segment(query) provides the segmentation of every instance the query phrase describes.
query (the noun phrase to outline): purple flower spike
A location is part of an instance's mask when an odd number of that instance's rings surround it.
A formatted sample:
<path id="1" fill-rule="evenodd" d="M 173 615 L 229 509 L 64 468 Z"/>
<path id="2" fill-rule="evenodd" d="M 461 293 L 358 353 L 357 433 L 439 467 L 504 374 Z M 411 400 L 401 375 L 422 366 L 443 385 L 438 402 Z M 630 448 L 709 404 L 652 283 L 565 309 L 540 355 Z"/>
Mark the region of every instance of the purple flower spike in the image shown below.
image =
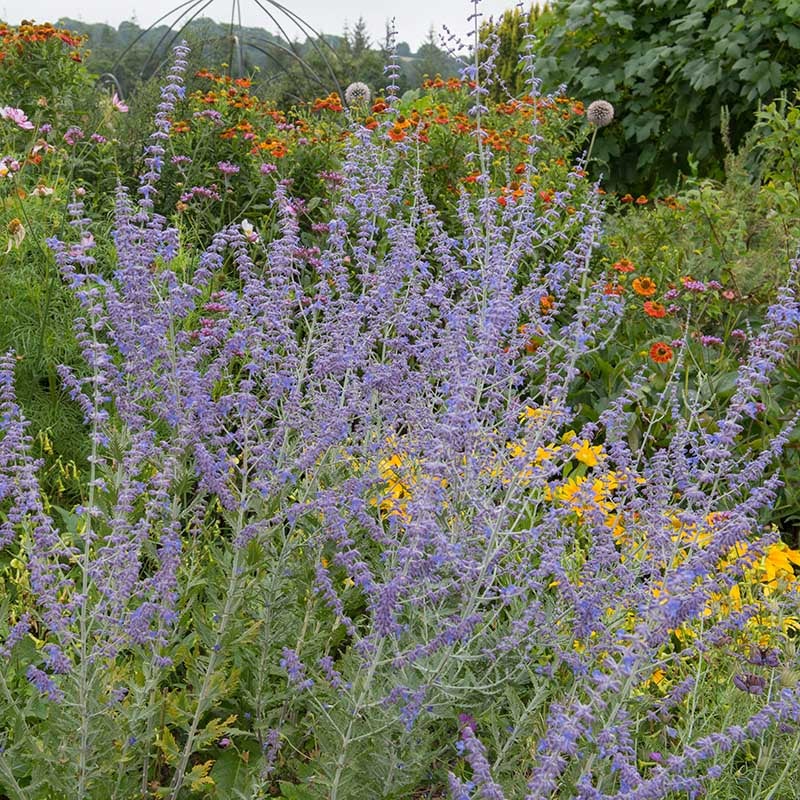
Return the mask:
<path id="1" fill-rule="evenodd" d="M 733 682 L 736 687 L 747 693 L 755 695 L 762 695 L 767 685 L 766 679 L 760 676 L 750 673 L 743 674 L 738 674 L 733 677 Z"/>

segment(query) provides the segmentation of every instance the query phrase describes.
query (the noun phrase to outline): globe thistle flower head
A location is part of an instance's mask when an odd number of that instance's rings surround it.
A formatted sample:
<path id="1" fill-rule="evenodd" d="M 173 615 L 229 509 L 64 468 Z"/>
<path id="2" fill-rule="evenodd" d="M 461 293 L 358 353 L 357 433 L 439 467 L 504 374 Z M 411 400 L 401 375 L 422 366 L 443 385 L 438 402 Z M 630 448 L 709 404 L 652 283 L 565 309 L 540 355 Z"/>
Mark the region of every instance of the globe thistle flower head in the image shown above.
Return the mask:
<path id="1" fill-rule="evenodd" d="M 369 104 L 371 96 L 370 90 L 368 86 L 362 82 L 353 82 L 346 87 L 345 94 L 345 100 L 347 105 L 351 107 L 356 106 L 365 106 Z"/>
<path id="2" fill-rule="evenodd" d="M 603 100 L 598 100 L 591 103 L 586 110 L 586 116 L 588 121 L 597 127 L 604 127 L 608 125 L 613 121 L 614 115 L 614 108 L 612 104 Z"/>

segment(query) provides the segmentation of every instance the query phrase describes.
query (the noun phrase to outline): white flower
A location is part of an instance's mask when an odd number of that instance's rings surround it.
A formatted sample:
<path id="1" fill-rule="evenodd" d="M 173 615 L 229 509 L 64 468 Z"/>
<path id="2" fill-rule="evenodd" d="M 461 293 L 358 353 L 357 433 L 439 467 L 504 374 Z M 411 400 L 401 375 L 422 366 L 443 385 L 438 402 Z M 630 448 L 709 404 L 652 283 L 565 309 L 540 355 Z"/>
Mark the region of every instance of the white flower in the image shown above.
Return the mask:
<path id="1" fill-rule="evenodd" d="M 256 232 L 253 225 L 247 219 L 243 219 L 241 224 L 241 228 L 244 235 L 251 243 L 255 243 L 259 240 L 259 236 Z"/>
<path id="2" fill-rule="evenodd" d="M 586 110 L 586 116 L 588 121 L 597 127 L 603 127 L 608 125 L 614 120 L 614 108 L 612 104 L 603 100 L 599 100 L 591 103 Z"/>
<path id="3" fill-rule="evenodd" d="M 368 86 L 360 81 L 349 84 L 345 91 L 345 100 L 348 106 L 365 106 L 369 104 L 371 96 L 370 90 Z"/>

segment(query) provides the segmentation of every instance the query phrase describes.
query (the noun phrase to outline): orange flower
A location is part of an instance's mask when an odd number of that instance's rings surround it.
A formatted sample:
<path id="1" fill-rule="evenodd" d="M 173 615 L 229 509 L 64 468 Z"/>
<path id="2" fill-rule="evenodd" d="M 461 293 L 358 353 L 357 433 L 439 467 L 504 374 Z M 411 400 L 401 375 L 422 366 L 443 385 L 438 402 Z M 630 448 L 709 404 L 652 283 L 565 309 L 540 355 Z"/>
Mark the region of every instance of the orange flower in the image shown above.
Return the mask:
<path id="1" fill-rule="evenodd" d="M 388 134 L 389 137 L 392 141 L 399 142 L 406 138 L 406 132 L 401 125 L 395 123 L 389 131 Z"/>
<path id="2" fill-rule="evenodd" d="M 628 259 L 621 259 L 613 264 L 612 267 L 619 272 L 624 273 L 628 273 L 632 272 L 635 268 L 633 262 Z"/>
<path id="3" fill-rule="evenodd" d="M 647 197 L 643 195 L 640 195 L 640 196 L 636 198 L 635 203 L 639 205 L 643 205 L 648 203 L 649 202 Z"/>
<path id="4" fill-rule="evenodd" d="M 621 296 L 624 291 L 624 287 L 616 283 L 609 282 L 605 285 L 604 290 L 604 295 Z"/>
<path id="5" fill-rule="evenodd" d="M 644 310 L 647 315 L 654 318 L 662 318 L 666 316 L 666 308 L 661 303 L 653 301 L 646 301 L 644 304 Z"/>
<path id="6" fill-rule="evenodd" d="M 657 287 L 654 281 L 650 278 L 646 276 L 642 276 L 642 277 L 635 279 L 632 284 L 633 290 L 638 294 L 645 297 L 651 297 L 655 294 Z"/>
<path id="7" fill-rule="evenodd" d="M 670 346 L 663 342 L 657 342 L 650 347 L 649 355 L 652 360 L 657 363 L 668 363 L 673 357 L 673 351 Z"/>
<path id="8" fill-rule="evenodd" d="M 624 195 L 624 196 L 620 198 L 620 202 L 625 203 L 630 203 L 634 201 L 634 199 L 632 195 L 628 193 Z"/>
<path id="9" fill-rule="evenodd" d="M 540 304 L 540 309 L 543 314 L 547 314 L 551 312 L 554 308 L 555 304 L 555 298 L 551 295 L 546 295 L 541 297 L 539 302 Z"/>

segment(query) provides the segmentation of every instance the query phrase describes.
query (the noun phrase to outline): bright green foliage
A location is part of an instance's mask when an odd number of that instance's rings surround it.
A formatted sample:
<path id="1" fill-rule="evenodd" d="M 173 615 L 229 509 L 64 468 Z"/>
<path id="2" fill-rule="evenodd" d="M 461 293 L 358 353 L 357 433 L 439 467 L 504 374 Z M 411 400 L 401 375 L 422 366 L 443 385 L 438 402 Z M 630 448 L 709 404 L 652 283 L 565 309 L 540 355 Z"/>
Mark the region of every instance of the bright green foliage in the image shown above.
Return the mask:
<path id="1" fill-rule="evenodd" d="M 795 94 L 795 103 L 789 103 L 786 95 L 759 110 L 756 130 L 759 134 L 759 144 L 764 157 L 765 167 L 764 171 L 765 189 L 774 196 L 776 208 L 786 217 L 795 230 L 800 212 L 800 89 Z"/>
<path id="2" fill-rule="evenodd" d="M 611 184 L 630 192 L 646 189 L 685 170 L 690 153 L 698 162 L 702 173 L 711 175 L 720 169 L 724 153 L 719 135 L 721 108 L 729 107 L 731 137 L 735 147 L 752 124 L 757 104 L 797 85 L 800 73 L 800 0 L 612 0 L 556 0 L 551 11 L 555 18 L 546 36 L 539 41 L 537 71 L 545 80 L 545 88 L 567 82 L 569 94 L 587 102 L 603 98 L 615 104 L 618 120 L 598 138 L 594 155 L 609 162 Z"/>
<path id="3" fill-rule="evenodd" d="M 487 41 L 492 33 L 499 37 L 498 50 L 495 65 L 497 76 L 491 88 L 491 94 L 494 99 L 500 101 L 507 99 L 507 93 L 517 97 L 526 92 L 529 78 L 520 61 L 520 53 L 524 51 L 526 35 L 536 33 L 541 36 L 553 19 L 552 13 L 533 4 L 526 14 L 518 7 L 506 10 L 495 25 L 483 24 L 480 36 L 482 41 Z"/>

